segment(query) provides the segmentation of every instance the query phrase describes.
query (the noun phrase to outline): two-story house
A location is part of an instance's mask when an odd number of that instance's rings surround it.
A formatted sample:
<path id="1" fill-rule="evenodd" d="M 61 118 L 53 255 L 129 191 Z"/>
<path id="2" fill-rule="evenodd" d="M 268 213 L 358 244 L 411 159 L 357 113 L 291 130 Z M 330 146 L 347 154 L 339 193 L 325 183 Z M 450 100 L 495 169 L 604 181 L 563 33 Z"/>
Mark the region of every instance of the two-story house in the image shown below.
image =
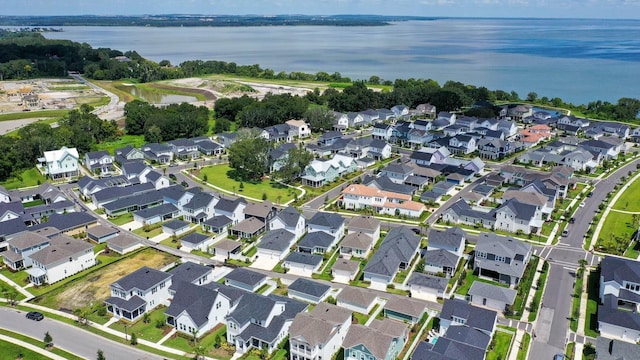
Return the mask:
<path id="1" fill-rule="evenodd" d="M 144 155 L 144 158 L 151 162 L 154 162 L 160 164 L 166 164 L 172 161 L 174 157 L 174 153 L 171 147 L 167 145 L 155 143 L 149 143 L 142 146 L 141 149 Z"/>
<path id="2" fill-rule="evenodd" d="M 192 160 L 198 158 L 200 155 L 197 144 L 193 140 L 189 139 L 175 139 L 177 140 L 168 141 L 167 144 L 171 149 L 173 153 L 175 158 L 182 160 Z"/>
<path id="3" fill-rule="evenodd" d="M 518 284 L 523 274 L 532 254 L 532 246 L 524 242 L 511 237 L 500 236 L 493 233 L 481 233 L 477 241 L 473 264 L 474 272 L 478 272 L 479 276 L 486 277 L 513 287 Z"/>
<path id="4" fill-rule="evenodd" d="M 289 206 L 282 210 L 274 217 L 270 220 L 269 225 L 269 230 L 284 229 L 294 234 L 296 240 L 300 239 L 306 231 L 306 220 L 294 206 Z"/>
<path id="5" fill-rule="evenodd" d="M 293 131 L 293 135 L 295 138 L 302 139 L 311 136 L 311 129 L 308 123 L 307 123 L 303 120 L 297 120 L 293 119 L 285 122 L 286 124 L 290 126 Z"/>
<path id="6" fill-rule="evenodd" d="M 182 213 L 185 220 L 194 223 L 199 224 L 211 218 L 215 215 L 215 207 L 218 202 L 218 198 L 209 193 L 197 191 L 190 200 L 190 201 L 182 206 Z"/>
<path id="7" fill-rule="evenodd" d="M 385 318 L 382 320 L 373 320 L 369 326 L 365 326 L 357 324 L 351 326 L 343 343 L 344 353 L 344 359 L 392 360 L 397 359 L 408 338 L 408 329 L 407 325 L 401 322 Z"/>
<path id="8" fill-rule="evenodd" d="M 114 158 L 106 151 L 96 151 L 94 152 L 87 152 L 85 155 L 85 166 L 93 173 L 104 176 L 112 173 L 114 169 L 113 162 Z"/>
<path id="9" fill-rule="evenodd" d="M 320 302 L 309 312 L 302 312 L 296 315 L 289 330 L 290 359 L 294 360 L 315 359 L 331 359 L 334 354 L 339 351 L 351 325 L 352 312 L 348 310 L 325 302 Z"/>
<path id="10" fill-rule="evenodd" d="M 495 228 L 502 230 L 516 233 L 517 232 L 521 232 L 525 234 L 537 233 L 542 227 L 544 221 L 542 217 L 542 205 L 533 205 L 532 202 L 526 203 L 519 200 L 515 196 L 502 204 L 499 208 L 495 210 L 496 221 L 495 222 Z"/>
<path id="11" fill-rule="evenodd" d="M 600 265 L 599 303 L 597 315 L 598 327 L 601 336 L 633 343 L 640 341 L 640 261 L 610 256 L 605 256 Z"/>
<path id="12" fill-rule="evenodd" d="M 345 219 L 341 216 L 337 214 L 333 213 L 317 212 L 307 223 L 309 233 L 318 231 L 322 231 L 333 236 L 335 244 L 344 236 L 345 230 Z"/>
<path id="13" fill-rule="evenodd" d="M 393 126 L 389 124 L 382 123 L 378 123 L 373 126 L 372 138 L 377 139 L 381 139 L 387 141 L 390 139 L 393 133 Z"/>
<path id="14" fill-rule="evenodd" d="M 110 285 L 111 297 L 105 300 L 107 311 L 117 318 L 121 318 L 132 322 L 137 320 L 147 312 L 162 304 L 166 305 L 170 297 L 169 288 L 172 284 L 172 275 L 168 273 L 151 268 L 145 266 L 123 277 Z"/>
<path id="15" fill-rule="evenodd" d="M 68 148 L 64 146 L 58 150 L 46 151 L 43 153 L 43 157 L 38 159 L 40 169 L 44 175 L 49 177 L 52 179 L 75 177 L 79 175 L 79 156 L 76 148 Z"/>
<path id="16" fill-rule="evenodd" d="M 33 266 L 27 270 L 30 282 L 35 285 L 52 284 L 89 268 L 96 264 L 95 256 L 93 252 L 93 246 L 86 242 L 72 238 L 63 234 L 51 238 L 50 245 L 42 248 L 42 249 L 29 255 Z"/>
<path id="17" fill-rule="evenodd" d="M 394 162 L 388 165 L 379 172 L 379 177 L 387 176 L 392 182 L 399 184 L 403 184 L 407 178 L 413 174 L 414 168 L 406 164 L 402 164 Z"/>
<path id="18" fill-rule="evenodd" d="M 287 337 L 291 325 L 296 315 L 307 308 L 308 304 L 295 300 L 274 295 L 264 296 L 252 293 L 246 293 L 242 297 L 235 308 L 226 316 L 227 334 L 227 342 L 236 346 L 236 353 L 243 354 L 248 352 L 252 349 L 265 349 L 269 353 L 273 352 L 281 341 Z"/>
<path id="19" fill-rule="evenodd" d="M 364 278 L 365 281 L 371 281 L 373 287 L 385 289 L 388 284 L 392 282 L 397 272 L 408 268 L 412 260 L 417 256 L 421 241 L 421 237 L 417 235 L 406 226 L 402 226 L 391 229 L 376 252 L 372 256 L 363 270 Z"/>
<path id="20" fill-rule="evenodd" d="M 24 268 L 28 268 L 32 265 L 32 261 L 30 255 L 50 245 L 51 240 L 49 238 L 34 232 L 24 232 L 17 235 L 8 241 L 7 240 L 8 249 L 0 253 L 2 255 L 4 263 L 11 269 L 14 271 L 18 271 Z"/>
<path id="21" fill-rule="evenodd" d="M 233 200 L 226 198 L 222 198 L 215 204 L 214 209 L 216 215 L 223 215 L 227 217 L 232 220 L 233 224 L 237 224 L 241 221 L 245 219 L 244 210 L 247 204 L 243 197 L 239 197 Z"/>
<path id="22" fill-rule="evenodd" d="M 144 154 L 141 150 L 130 145 L 121 148 L 115 149 L 114 152 L 114 160 L 121 165 L 125 163 L 130 161 L 143 160 L 144 158 Z"/>

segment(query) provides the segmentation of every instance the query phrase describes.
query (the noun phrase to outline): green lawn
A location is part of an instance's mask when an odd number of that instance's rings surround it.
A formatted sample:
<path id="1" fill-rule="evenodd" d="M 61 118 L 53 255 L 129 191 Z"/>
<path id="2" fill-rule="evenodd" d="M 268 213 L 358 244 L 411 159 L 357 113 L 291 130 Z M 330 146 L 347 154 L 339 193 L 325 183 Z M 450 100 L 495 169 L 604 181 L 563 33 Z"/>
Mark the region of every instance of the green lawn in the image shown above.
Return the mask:
<path id="1" fill-rule="evenodd" d="M 524 307 L 531 304 L 525 304 L 529 292 L 532 287 L 533 283 L 533 278 L 536 272 L 537 266 L 540 259 L 536 256 L 532 256 L 524 271 L 523 276 L 516 288 L 517 292 L 517 295 L 513 305 L 513 315 L 510 315 L 507 317 L 512 318 L 519 319 L 523 312 Z M 532 309 L 529 309 L 533 312 L 537 312 L 538 308 L 539 302 L 535 302 L 536 306 Z"/>
<path id="2" fill-rule="evenodd" d="M 578 197 L 576 196 L 582 192 L 582 191 L 586 186 L 586 184 L 582 183 L 577 183 L 574 189 L 570 189 L 567 194 L 567 197 L 572 199 Z"/>
<path id="3" fill-rule="evenodd" d="M 487 353 L 486 360 L 491 360 L 506 359 L 511 343 L 513 334 L 500 331 L 496 331 L 493 339 L 489 346 L 489 350 Z"/>
<path id="4" fill-rule="evenodd" d="M 143 319 L 138 320 L 134 325 L 121 321 L 111 324 L 110 328 L 117 330 L 124 333 L 126 323 L 127 329 L 127 333 L 131 334 L 135 332 L 139 339 L 144 339 L 153 342 L 159 341 L 163 336 L 164 328 L 156 328 L 156 322 L 159 321 L 165 322 L 165 317 L 164 312 L 167 308 L 163 307 L 158 307 L 149 314 L 150 319 L 150 323 L 144 323 Z"/>
<path id="5" fill-rule="evenodd" d="M 466 269 L 466 276 L 462 285 L 457 288 L 455 292 L 456 294 L 467 295 L 468 292 L 473 283 L 473 282 L 477 281 L 490 284 L 495 285 L 502 287 L 507 287 L 507 285 L 489 280 L 480 278 L 476 275 L 473 274 L 473 270 L 469 269 Z"/>
<path id="6" fill-rule="evenodd" d="M 8 268 L 4 268 L 0 270 L 0 274 L 4 275 L 12 281 L 20 286 L 24 286 L 28 284 L 28 279 L 29 275 L 27 274 L 25 270 L 23 270 L 16 272 L 11 272 Z"/>
<path id="7" fill-rule="evenodd" d="M 628 247 L 633 233 L 637 230 L 637 226 L 633 226 L 633 215 L 624 213 L 610 211 L 604 220 L 604 223 L 598 236 L 596 247 L 597 250 L 616 255 L 622 255 Z"/>
<path id="8" fill-rule="evenodd" d="M 133 221 L 133 214 L 131 213 L 127 213 L 116 216 L 108 218 L 108 220 L 112 223 L 116 225 L 121 226 L 132 221 Z"/>
<path id="9" fill-rule="evenodd" d="M 44 348 L 45 344 L 44 342 L 34 338 L 4 329 L 0 329 L 0 334 L 34 345 L 38 347 Z M 77 360 L 84 359 L 80 357 L 60 349 L 53 347 L 49 351 L 66 359 Z M 55 338 L 52 333 L 52 335 L 55 344 Z M 0 349 L 0 354 L 7 354 L 3 353 Z M 25 359 L 31 359 L 26 357 L 25 357 Z M 43 336 L 44 339 L 44 333 Z"/>
<path id="10" fill-rule="evenodd" d="M 520 347 L 519 347 L 517 356 L 517 360 L 526 360 L 529 346 L 531 338 L 530 334 L 526 333 L 525 333 L 522 339 L 522 341 Z"/>
<path id="11" fill-rule="evenodd" d="M 218 326 L 198 340 L 197 345 L 203 347 L 207 356 L 211 356 L 218 359 L 227 360 L 234 354 L 227 351 L 223 348 L 215 348 L 216 345 L 223 345 L 216 343 L 219 339 L 222 343 L 226 342 L 226 326 L 222 325 L 218 325 Z M 163 343 L 163 345 L 187 352 L 194 352 L 194 344 L 190 336 L 179 334 L 180 335 L 173 336 Z"/>
<path id="12" fill-rule="evenodd" d="M 18 178 L 10 178 L 0 184 L 8 190 L 16 189 L 26 187 L 36 186 L 41 184 L 45 182 L 46 180 L 38 170 L 35 167 L 30 169 L 23 171 Z"/>
<path id="13" fill-rule="evenodd" d="M 571 310 L 570 317 L 570 329 L 575 332 L 577 331 L 578 319 L 579 315 L 581 299 L 584 281 L 582 276 L 577 276 L 574 288 L 572 297 L 573 297 Z"/>
<path id="14" fill-rule="evenodd" d="M 536 291 L 534 295 L 534 302 L 539 305 L 546 285 L 546 280 L 548 275 L 549 263 L 545 262 L 542 269 L 542 273 L 540 273 L 538 282 L 539 286 L 537 286 Z M 528 319 L 529 322 L 533 322 L 537 317 L 538 311 L 529 312 Z"/>
<path id="15" fill-rule="evenodd" d="M 240 186 L 241 182 L 231 179 L 227 175 L 231 168 L 226 164 L 205 167 L 199 170 L 198 177 L 203 180 L 206 175 L 208 184 L 209 183 L 241 196 L 245 196 L 257 199 L 262 199 L 264 194 L 266 194 L 267 199 L 273 202 L 284 203 L 292 199 L 301 193 L 299 190 L 273 183 L 268 180 L 264 180 L 256 184 L 245 182 Z"/>
<path id="16" fill-rule="evenodd" d="M 57 118 L 61 117 L 65 115 L 70 111 L 66 110 L 45 110 L 43 111 L 37 111 L 21 112 L 5 114 L 0 115 L 0 122 L 3 121 L 18 120 L 22 119 L 39 118 L 45 117 L 52 118 Z"/>
<path id="17" fill-rule="evenodd" d="M 33 360 L 46 360 L 51 359 L 48 357 L 35 352 L 11 343 L 0 340 L 0 353 L 3 359 L 15 359 L 19 358 Z"/>
<path id="18" fill-rule="evenodd" d="M 637 180 L 632 183 L 629 186 L 622 194 L 618 199 L 613 206 L 614 209 L 635 212 L 640 212 L 640 202 L 637 201 L 637 196 L 640 192 L 640 180 Z"/>
<path id="19" fill-rule="evenodd" d="M 162 233 L 162 226 L 157 226 L 159 227 L 153 227 L 148 230 L 150 231 L 145 231 L 145 227 L 141 227 L 132 231 L 134 233 L 143 237 L 150 238 L 152 238 Z"/>
<path id="20" fill-rule="evenodd" d="M 9 291 L 13 290 L 15 295 L 15 299 L 19 301 L 25 298 L 25 296 L 20 292 L 7 283 L 0 280 L 0 297 L 8 297 Z"/>
<path id="21" fill-rule="evenodd" d="M 598 271 L 591 271 L 588 276 L 587 291 L 588 293 L 587 310 L 585 322 L 585 335 L 591 337 L 596 337 L 600 334 L 597 331 L 597 310 L 599 301 L 598 299 L 600 272 Z"/>
<path id="22" fill-rule="evenodd" d="M 146 143 L 143 135 L 124 135 L 117 140 L 109 142 L 104 142 L 96 145 L 96 150 L 105 150 L 109 152 L 109 153 L 113 155 L 115 149 L 121 148 L 130 145 L 134 147 L 138 148 Z"/>
<path id="23" fill-rule="evenodd" d="M 45 203 L 43 200 L 39 199 L 29 202 L 27 202 L 23 203 L 23 207 L 26 208 L 42 205 L 46 204 Z"/>
<path id="24" fill-rule="evenodd" d="M 369 319 L 369 315 L 361 314 L 362 313 L 353 312 L 353 317 L 358 323 L 364 325 L 367 321 Z"/>
<path id="25" fill-rule="evenodd" d="M 630 258 L 633 259 L 637 259 L 640 255 L 640 243 L 633 241 L 624 253 L 624 257 Z"/>

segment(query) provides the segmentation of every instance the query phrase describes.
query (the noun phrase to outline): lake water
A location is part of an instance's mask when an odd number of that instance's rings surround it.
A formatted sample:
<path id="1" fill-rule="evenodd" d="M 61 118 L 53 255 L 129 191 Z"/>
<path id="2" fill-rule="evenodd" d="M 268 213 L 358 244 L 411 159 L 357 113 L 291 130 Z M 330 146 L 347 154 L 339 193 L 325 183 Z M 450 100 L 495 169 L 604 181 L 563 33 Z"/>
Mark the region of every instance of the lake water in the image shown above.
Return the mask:
<path id="1" fill-rule="evenodd" d="M 95 47 L 108 47 L 124 51 L 133 50 L 154 61 L 169 60 L 174 64 L 193 59 L 231 61 L 241 64 L 258 64 L 276 71 L 337 72 L 355 79 L 367 79 L 373 74 L 385 79 L 408 78 L 431 78 L 442 83 L 453 80 L 494 89 L 515 90 L 524 98 L 528 92 L 535 91 L 539 96 L 558 97 L 570 102 L 581 103 L 599 99 L 615 102 L 621 97 L 640 97 L 640 20 L 494 19 L 441 19 L 433 21 L 408 21 L 380 27 L 345 27 L 311 26 L 160 28 L 146 27 L 65 27 L 63 32 L 46 33 L 45 37 L 85 42 Z"/>

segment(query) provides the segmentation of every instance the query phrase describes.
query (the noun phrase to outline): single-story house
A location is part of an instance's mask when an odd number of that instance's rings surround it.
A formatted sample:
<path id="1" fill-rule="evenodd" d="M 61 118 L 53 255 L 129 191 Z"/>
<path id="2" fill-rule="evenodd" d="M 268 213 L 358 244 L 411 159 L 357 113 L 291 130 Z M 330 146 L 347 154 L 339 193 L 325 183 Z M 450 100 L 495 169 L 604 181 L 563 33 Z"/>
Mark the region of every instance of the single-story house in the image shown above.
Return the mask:
<path id="1" fill-rule="evenodd" d="M 468 292 L 468 297 L 472 304 L 481 306 L 485 306 L 501 312 L 506 310 L 506 308 L 514 303 L 517 294 L 517 290 L 477 281 L 475 281 L 472 285 Z"/>
<path id="2" fill-rule="evenodd" d="M 332 268 L 332 274 L 334 278 L 334 281 L 347 284 L 355 278 L 359 272 L 360 268 L 360 262 L 353 260 L 340 258 L 337 259 Z"/>
<path id="3" fill-rule="evenodd" d="M 288 286 L 288 296 L 292 298 L 317 304 L 327 298 L 331 292 L 331 286 L 311 280 L 303 278 L 297 278 L 292 284 Z"/>
<path id="4" fill-rule="evenodd" d="M 253 217 L 246 219 L 241 221 L 235 225 L 230 229 L 232 235 L 237 236 L 243 238 L 250 238 L 257 235 L 261 233 L 265 230 L 265 223 Z"/>
<path id="5" fill-rule="evenodd" d="M 261 273 L 247 269 L 247 268 L 240 267 L 233 270 L 225 276 L 225 285 L 234 287 L 243 290 L 253 292 L 257 291 L 261 287 L 267 283 L 267 276 Z"/>
<path id="6" fill-rule="evenodd" d="M 284 260 L 283 267 L 287 269 L 290 273 L 303 276 L 311 276 L 312 273 L 318 272 L 322 264 L 323 258 L 321 255 L 317 255 L 301 252 L 291 252 Z"/>
<path id="7" fill-rule="evenodd" d="M 100 225 L 98 225 L 91 228 L 87 229 L 86 233 L 88 238 L 98 243 L 102 243 L 108 240 L 117 236 L 119 232 L 117 228 Z"/>
<path id="8" fill-rule="evenodd" d="M 181 235 L 185 233 L 190 230 L 191 223 L 186 221 L 175 219 L 163 224 L 162 229 L 163 233 L 168 234 L 172 236 L 177 236 Z"/>
<path id="9" fill-rule="evenodd" d="M 227 239 L 222 239 L 211 246 L 210 250 L 214 255 L 221 256 L 225 258 L 231 258 L 235 255 L 240 255 L 242 251 L 242 245 L 240 242 Z"/>
<path id="10" fill-rule="evenodd" d="M 262 237 L 257 245 L 257 253 L 259 257 L 282 260 L 288 254 L 289 250 L 295 243 L 295 234 L 283 229 L 276 229 L 268 232 Z"/>
<path id="11" fill-rule="evenodd" d="M 206 252 L 213 239 L 209 236 L 195 232 L 182 237 L 180 240 L 182 247 L 181 249 L 187 251 L 197 250 L 201 251 Z"/>
<path id="12" fill-rule="evenodd" d="M 408 284 L 409 289 L 412 298 L 421 299 L 429 301 L 437 301 L 437 298 L 444 298 L 448 283 L 448 279 L 436 276 L 414 272 L 409 279 Z"/>
<path id="13" fill-rule="evenodd" d="M 125 254 L 135 250 L 142 245 L 139 240 L 126 234 L 120 234 L 115 237 L 106 240 L 107 246 L 110 249 L 120 254 Z"/>
<path id="14" fill-rule="evenodd" d="M 346 308 L 350 310 L 364 314 L 369 314 L 375 305 L 378 299 L 377 295 L 373 292 L 366 289 L 355 287 L 346 287 L 336 296 L 336 305 Z"/>
<path id="15" fill-rule="evenodd" d="M 426 311 L 426 305 L 423 301 L 410 298 L 404 298 L 392 297 L 385 303 L 383 310 L 386 317 L 413 324 L 417 323 Z"/>

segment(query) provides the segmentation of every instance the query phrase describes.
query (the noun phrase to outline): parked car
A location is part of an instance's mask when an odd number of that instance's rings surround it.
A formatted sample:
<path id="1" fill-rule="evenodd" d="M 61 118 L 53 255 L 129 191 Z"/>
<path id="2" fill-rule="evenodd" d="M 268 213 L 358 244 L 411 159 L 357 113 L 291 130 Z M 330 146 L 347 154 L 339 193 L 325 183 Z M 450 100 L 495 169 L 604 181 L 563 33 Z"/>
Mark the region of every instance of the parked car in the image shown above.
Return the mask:
<path id="1" fill-rule="evenodd" d="M 568 230 L 564 230 L 562 233 L 563 238 L 564 237 L 568 235 Z"/>
<path id="2" fill-rule="evenodd" d="M 584 201 L 580 203 L 579 207 L 584 207 L 585 206 L 585 202 Z"/>
<path id="3" fill-rule="evenodd" d="M 553 360 L 564 360 L 565 358 L 564 354 L 558 354 L 554 355 L 554 356 Z"/>
<path id="4" fill-rule="evenodd" d="M 44 317 L 42 313 L 35 311 L 31 311 L 33 312 L 29 312 L 26 314 L 26 318 L 31 320 L 40 321 L 44 319 Z"/>
<path id="5" fill-rule="evenodd" d="M 593 194 L 593 192 L 589 192 L 587 195 L 587 197 L 591 197 Z"/>
<path id="6" fill-rule="evenodd" d="M 571 224 L 575 223 L 575 219 L 576 218 L 572 217 L 569 219 L 569 223 Z"/>

